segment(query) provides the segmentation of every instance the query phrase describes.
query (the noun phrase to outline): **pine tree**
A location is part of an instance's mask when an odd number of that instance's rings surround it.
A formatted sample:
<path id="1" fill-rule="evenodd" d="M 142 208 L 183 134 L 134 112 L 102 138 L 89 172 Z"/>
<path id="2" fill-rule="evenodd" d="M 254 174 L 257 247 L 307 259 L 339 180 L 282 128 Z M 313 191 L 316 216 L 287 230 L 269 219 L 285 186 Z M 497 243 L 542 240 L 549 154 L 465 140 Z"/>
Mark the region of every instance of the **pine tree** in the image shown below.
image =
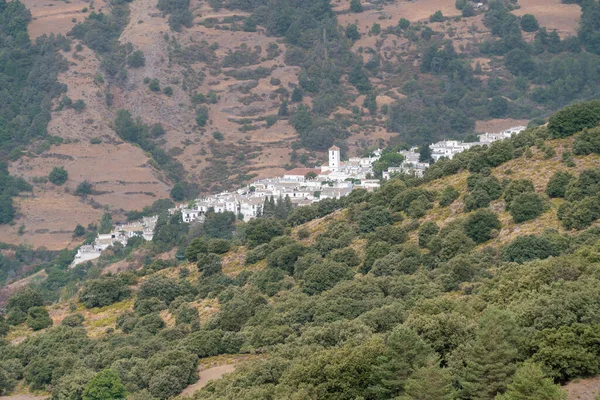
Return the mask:
<path id="1" fill-rule="evenodd" d="M 277 200 L 275 211 L 275 217 L 282 220 L 287 219 L 287 212 L 284 201 L 282 196 L 280 195 L 278 199 Z"/>
<path id="2" fill-rule="evenodd" d="M 466 355 L 462 361 L 464 365 L 459 375 L 459 382 L 462 388 L 460 397 L 474 399 L 489 400 L 497 394 L 505 391 L 508 383 L 516 369 L 516 363 L 519 357 L 517 347 L 519 336 L 518 328 L 513 316 L 508 312 L 490 308 L 482 317 L 477 331 L 477 335 L 473 345 L 466 349 Z"/>
<path id="3" fill-rule="evenodd" d="M 531 399 L 540 400 L 565 400 L 567 396 L 566 392 L 561 389 L 559 385 L 554 384 L 551 379 L 545 377 L 540 366 L 532 362 L 526 362 L 519 367 L 514 375 L 513 382 L 508 385 L 508 389 L 504 395 L 497 396 L 495 400 L 527 400 Z"/>
<path id="4" fill-rule="evenodd" d="M 402 400 L 406 399 L 431 400 L 448 400 L 453 399 L 455 390 L 452 385 L 452 377 L 450 371 L 446 368 L 441 368 L 439 359 L 436 357 L 432 357 L 425 366 L 418 369 L 407 381 L 405 387 L 405 396 L 401 397 Z"/>

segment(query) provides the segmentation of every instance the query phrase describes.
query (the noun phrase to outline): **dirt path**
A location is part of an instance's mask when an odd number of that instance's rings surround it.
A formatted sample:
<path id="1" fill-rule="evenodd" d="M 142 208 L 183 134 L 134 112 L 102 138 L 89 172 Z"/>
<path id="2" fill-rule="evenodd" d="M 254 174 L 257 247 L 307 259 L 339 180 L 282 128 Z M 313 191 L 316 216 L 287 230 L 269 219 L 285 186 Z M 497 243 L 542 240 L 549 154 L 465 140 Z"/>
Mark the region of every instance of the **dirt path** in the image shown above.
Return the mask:
<path id="1" fill-rule="evenodd" d="M 50 397 L 48 396 L 36 396 L 28 394 L 20 394 L 22 395 L 4 396 L 0 396 L 0 400 L 38 400 L 47 399 Z"/>
<path id="2" fill-rule="evenodd" d="M 235 364 L 225 364 L 217 366 L 202 370 L 199 372 L 200 378 L 196 383 L 187 387 L 180 395 L 190 395 L 201 389 L 207 385 L 209 381 L 220 379 L 223 375 L 231 373 L 235 371 Z M 22 400 L 20 399 L 14 399 L 17 400 Z"/>
<path id="3" fill-rule="evenodd" d="M 600 375 L 592 378 L 576 380 L 569 383 L 562 388 L 568 393 L 568 400 L 595 400 L 597 395 L 600 394 Z"/>

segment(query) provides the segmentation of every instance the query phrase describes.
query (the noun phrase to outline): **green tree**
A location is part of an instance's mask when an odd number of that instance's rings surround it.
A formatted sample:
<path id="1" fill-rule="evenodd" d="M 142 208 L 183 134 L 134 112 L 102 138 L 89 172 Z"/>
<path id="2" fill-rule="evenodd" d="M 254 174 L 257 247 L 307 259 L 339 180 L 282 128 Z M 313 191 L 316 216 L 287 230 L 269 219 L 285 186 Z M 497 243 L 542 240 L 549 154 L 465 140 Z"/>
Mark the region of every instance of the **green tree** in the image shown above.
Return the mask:
<path id="1" fill-rule="evenodd" d="M 360 34 L 358 30 L 358 28 L 356 24 L 348 24 L 345 29 L 345 34 L 347 38 L 353 41 L 360 39 Z"/>
<path id="2" fill-rule="evenodd" d="M 373 232 L 378 227 L 392 224 L 394 221 L 392 215 L 388 209 L 382 206 L 378 206 L 365 210 L 360 213 L 359 220 L 359 226 L 360 232 L 364 233 Z"/>
<path id="3" fill-rule="evenodd" d="M 477 243 L 483 243 L 489 240 L 494 230 L 500 230 L 502 226 L 496 214 L 490 210 L 486 209 L 481 209 L 476 211 L 467 217 L 464 223 L 464 231 L 467 236 Z"/>
<path id="4" fill-rule="evenodd" d="M 79 183 L 74 193 L 75 195 L 83 197 L 93 193 L 93 187 L 91 183 L 86 180 L 80 183 Z"/>
<path id="5" fill-rule="evenodd" d="M 302 276 L 303 277 L 302 286 L 304 292 L 310 295 L 315 295 L 331 288 L 339 282 L 343 280 L 352 279 L 353 274 L 350 268 L 344 264 L 327 260 L 320 264 L 313 264 L 306 270 Z"/>
<path id="6" fill-rule="evenodd" d="M 209 253 L 207 254 L 199 254 L 198 256 L 197 267 L 199 271 L 203 273 L 205 277 L 216 274 L 221 272 L 221 259 L 218 254 Z"/>
<path id="7" fill-rule="evenodd" d="M 522 29 L 526 32 L 534 32 L 538 30 L 539 29 L 539 25 L 537 20 L 534 15 L 530 14 L 526 14 L 521 17 L 520 24 Z"/>
<path id="8" fill-rule="evenodd" d="M 134 68 L 138 68 L 141 67 L 145 65 L 145 57 L 143 52 L 139 50 L 136 50 L 127 57 L 127 63 L 130 67 Z"/>
<path id="9" fill-rule="evenodd" d="M 423 224 L 419 230 L 418 235 L 418 242 L 420 247 L 426 248 L 429 244 L 430 240 L 439 232 L 439 227 L 434 221 L 428 221 Z"/>
<path id="10" fill-rule="evenodd" d="M 525 362 L 517 369 L 513 378 L 512 383 L 508 385 L 506 393 L 500 395 L 495 398 L 497 400 L 528 400 L 532 399 L 541 400 L 567 400 L 567 393 L 558 385 L 554 384 L 552 379 L 545 377 L 541 367 L 537 364 L 532 362 Z"/>
<path id="11" fill-rule="evenodd" d="M 49 315 L 48 311 L 43 307 L 31 307 L 28 312 L 27 321 L 26 321 L 28 326 L 35 331 L 43 329 L 48 327 L 53 324 L 52 320 Z"/>
<path id="12" fill-rule="evenodd" d="M 81 302 L 88 308 L 106 306 L 122 300 L 126 298 L 130 295 L 130 291 L 124 281 L 115 277 L 104 277 L 100 278 L 87 280 L 84 284 L 83 288 L 79 296 Z"/>
<path id="13" fill-rule="evenodd" d="M 68 173 L 65 169 L 65 168 L 61 166 L 62 167 L 54 167 L 53 169 L 48 176 L 48 180 L 55 185 L 59 186 L 64 184 L 67 181 L 68 177 Z"/>
<path id="14" fill-rule="evenodd" d="M 124 385 L 122 384 L 118 374 L 113 369 L 104 369 L 93 377 L 86 386 L 83 392 L 83 400 L 116 400 L 125 399 L 126 395 L 126 390 Z"/>
<path id="15" fill-rule="evenodd" d="M 85 235 L 85 227 L 79 224 L 78 223 L 76 227 L 74 230 L 73 236 L 76 237 L 81 237 Z"/>
<path id="16" fill-rule="evenodd" d="M 570 136 L 586 128 L 596 128 L 600 122 L 600 99 L 587 102 L 579 103 L 572 106 L 568 106 L 553 114 L 549 121 L 548 130 L 553 138 L 561 138 Z"/>
<path id="17" fill-rule="evenodd" d="M 504 97 L 498 96 L 494 96 L 489 104 L 488 108 L 488 112 L 491 118 L 504 118 L 508 111 L 508 101 Z"/>
<path id="18" fill-rule="evenodd" d="M 520 331 L 511 313 L 490 308 L 481 317 L 474 342 L 465 351 L 464 357 L 459 361 L 463 365 L 460 369 L 459 376 L 460 392 L 461 398 L 477 399 L 486 400 L 493 398 L 496 394 L 504 392 L 516 368 L 516 363 L 519 358 L 518 346 L 520 337 Z"/>
<path id="19" fill-rule="evenodd" d="M 12 295 L 9 299 L 7 305 L 7 311 L 19 310 L 25 313 L 32 307 L 36 307 L 43 306 L 44 302 L 40 291 L 36 289 L 30 287 L 26 287 Z"/>
<path id="20" fill-rule="evenodd" d="M 439 203 L 440 207 L 446 207 L 453 203 L 458 198 L 460 194 L 458 190 L 451 186 L 448 186 L 443 189 Z"/>
<path id="21" fill-rule="evenodd" d="M 11 197 L 6 195 L 0 195 L 0 224 L 6 224 L 12 222 L 16 214 L 13 204 L 13 201 Z"/>
<path id="22" fill-rule="evenodd" d="M 551 198 L 564 198 L 568 184 L 575 178 L 570 173 L 562 171 L 557 171 L 549 180 L 546 187 L 546 194 Z"/>
<path id="23" fill-rule="evenodd" d="M 538 193 L 523 193 L 514 198 L 510 205 L 510 212 L 515 222 L 519 223 L 534 219 L 543 213 L 547 208 L 546 202 L 544 200 Z"/>
<path id="24" fill-rule="evenodd" d="M 246 229 L 246 239 L 250 247 L 252 248 L 264 243 L 268 243 L 273 238 L 283 234 L 283 226 L 280 221 L 272 218 L 257 218 L 248 222 Z"/>
<path id="25" fill-rule="evenodd" d="M 455 398 L 455 390 L 452 385 L 452 376 L 448 368 L 440 368 L 440 362 L 438 358 L 432 357 L 425 366 L 421 367 L 414 372 L 406 382 L 405 389 L 405 394 L 399 398 L 402 400 L 416 399 L 421 400 L 451 400 Z"/>
<path id="26" fill-rule="evenodd" d="M 361 1 L 359 0 L 351 0 L 350 3 L 350 10 L 354 13 L 360 13 L 363 11 L 363 7 Z"/>
<path id="27" fill-rule="evenodd" d="M 185 250 L 185 256 L 187 260 L 191 262 L 195 262 L 198 260 L 198 256 L 202 254 L 208 254 L 208 246 L 207 242 L 205 238 L 194 238 L 188 245 Z"/>
<path id="28" fill-rule="evenodd" d="M 515 198 L 519 195 L 525 193 L 532 193 L 535 191 L 534 186 L 532 181 L 528 180 L 514 180 L 507 185 L 504 190 L 504 198 L 508 209 L 510 209 L 510 205 Z"/>
<path id="29" fill-rule="evenodd" d="M 429 21 L 432 22 L 442 22 L 444 21 L 444 17 L 442 12 L 439 10 L 436 11 L 436 12 L 429 17 Z"/>

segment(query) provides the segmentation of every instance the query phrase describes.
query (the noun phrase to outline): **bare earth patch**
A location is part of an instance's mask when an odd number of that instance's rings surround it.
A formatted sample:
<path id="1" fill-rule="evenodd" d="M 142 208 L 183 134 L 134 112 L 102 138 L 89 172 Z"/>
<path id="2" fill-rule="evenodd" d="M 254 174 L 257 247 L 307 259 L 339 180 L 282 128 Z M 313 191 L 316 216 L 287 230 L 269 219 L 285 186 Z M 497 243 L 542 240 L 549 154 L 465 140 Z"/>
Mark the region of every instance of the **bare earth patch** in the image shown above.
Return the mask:
<path id="1" fill-rule="evenodd" d="M 599 393 L 600 395 L 600 375 L 592 378 L 576 380 L 568 383 L 562 388 L 567 392 L 568 396 L 568 400 L 594 400 Z"/>
<path id="2" fill-rule="evenodd" d="M 572 35 L 576 35 L 581 15 L 581 9 L 579 5 L 575 4 L 562 4 L 560 0 L 519 0 L 519 4 L 522 8 L 512 11 L 515 15 L 520 16 L 527 14 L 533 14 L 538 21 L 540 26 L 545 26 L 549 31 L 556 29 L 562 38 Z"/>

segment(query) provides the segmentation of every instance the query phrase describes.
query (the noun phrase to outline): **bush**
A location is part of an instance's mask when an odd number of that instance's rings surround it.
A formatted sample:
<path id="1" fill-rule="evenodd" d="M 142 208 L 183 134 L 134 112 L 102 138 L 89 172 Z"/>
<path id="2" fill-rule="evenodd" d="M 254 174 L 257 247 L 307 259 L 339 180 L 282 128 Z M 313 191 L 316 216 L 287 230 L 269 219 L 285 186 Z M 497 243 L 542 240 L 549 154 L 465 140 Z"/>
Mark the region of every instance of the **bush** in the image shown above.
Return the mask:
<path id="1" fill-rule="evenodd" d="M 246 239 L 250 248 L 253 248 L 261 244 L 270 242 L 272 238 L 282 235 L 284 228 L 282 222 L 273 218 L 255 218 L 248 222 L 246 226 Z"/>
<path id="2" fill-rule="evenodd" d="M 66 317 L 62 320 L 61 325 L 71 327 L 77 327 L 82 326 L 82 325 L 85 320 L 85 318 L 80 314 L 73 314 Z"/>
<path id="3" fill-rule="evenodd" d="M 184 295 L 188 292 L 175 281 L 167 277 L 158 275 L 160 276 L 152 276 L 141 284 L 138 294 L 138 299 L 146 299 L 155 297 L 167 304 L 168 306 L 176 297 Z"/>
<path id="4" fill-rule="evenodd" d="M 209 253 L 222 254 L 227 253 L 230 249 L 231 246 L 229 241 L 225 239 L 210 239 L 208 242 L 207 248 Z"/>
<path id="5" fill-rule="evenodd" d="M 158 92 L 161 90 L 160 87 L 160 81 L 157 79 L 155 78 L 151 80 L 149 85 L 149 89 L 154 92 Z"/>
<path id="6" fill-rule="evenodd" d="M 80 301 L 88 308 L 106 306 L 122 300 L 130 296 L 130 290 L 121 279 L 114 277 L 103 277 L 86 281 L 80 294 Z"/>
<path id="7" fill-rule="evenodd" d="M 419 246 L 424 248 L 428 247 L 429 243 L 434 236 L 439 232 L 439 227 L 434 221 L 428 221 L 423 224 L 419 230 L 418 235 L 418 240 Z"/>
<path id="8" fill-rule="evenodd" d="M 74 193 L 75 195 L 79 196 L 84 197 L 90 194 L 92 194 L 93 190 L 92 184 L 86 180 L 78 184 L 78 185 Z"/>
<path id="9" fill-rule="evenodd" d="M 538 193 L 524 193 L 517 196 L 510 205 L 510 212 L 515 223 L 519 223 L 534 219 L 543 213 L 547 208 L 545 201 Z"/>
<path id="10" fill-rule="evenodd" d="M 163 93 L 168 96 L 169 96 L 169 97 L 173 95 L 173 90 L 171 86 L 168 86 L 164 88 Z"/>
<path id="11" fill-rule="evenodd" d="M 48 176 L 48 180 L 55 185 L 59 186 L 64 184 L 67 181 L 68 177 L 68 173 L 65 169 L 65 168 L 61 166 L 62 167 L 54 167 L 53 169 Z"/>
<path id="12" fill-rule="evenodd" d="M 359 225 L 359 229 L 361 233 L 366 233 L 375 231 L 377 227 L 393 224 L 394 220 L 390 211 L 386 208 L 382 206 L 378 206 L 364 210 L 360 213 L 358 221 Z"/>
<path id="13" fill-rule="evenodd" d="M 507 209 L 510 209 L 511 202 L 519 195 L 525 193 L 533 193 L 535 190 L 533 184 L 530 180 L 516 180 L 510 182 L 506 187 L 504 191 L 504 197 L 506 204 Z"/>
<path id="14" fill-rule="evenodd" d="M 141 67 L 145 65 L 145 57 L 143 52 L 139 50 L 136 50 L 127 57 L 127 63 L 130 67 L 134 68 L 138 68 Z"/>
<path id="15" fill-rule="evenodd" d="M 558 256 L 561 252 L 548 239 L 533 235 L 527 235 L 525 236 L 519 236 L 509 244 L 503 248 L 502 253 L 503 260 L 513 262 L 522 263 L 536 259 L 544 259 L 553 256 Z"/>
<path id="16" fill-rule="evenodd" d="M 500 230 L 502 226 L 496 214 L 488 209 L 480 209 L 467 217 L 464 224 L 464 233 L 476 243 L 483 243 L 491 239 L 493 230 Z"/>
<path id="17" fill-rule="evenodd" d="M 343 280 L 352 279 L 353 273 L 347 265 L 328 260 L 320 264 L 315 264 L 310 266 L 303 274 L 302 288 L 304 292 L 310 295 L 315 295 L 331 288 L 339 282 Z"/>
<path id="18" fill-rule="evenodd" d="M 459 191 L 452 187 L 452 186 L 448 186 L 443 189 L 439 203 L 440 207 L 444 207 L 448 206 L 454 202 L 459 196 Z"/>
<path id="19" fill-rule="evenodd" d="M 84 236 L 86 231 L 84 227 L 82 225 L 78 224 L 74 230 L 73 236 L 76 237 L 80 237 Z"/>
<path id="20" fill-rule="evenodd" d="M 44 302 L 40 291 L 29 287 L 27 287 L 19 291 L 12 295 L 9 299 L 6 307 L 8 312 L 18 310 L 25 313 L 32 307 L 43 306 Z"/>
<path id="21" fill-rule="evenodd" d="M 429 17 L 429 21 L 432 22 L 442 22 L 444 21 L 444 17 L 442 12 L 439 10 L 436 11 L 436 12 Z"/>
<path id="22" fill-rule="evenodd" d="M 208 253 L 208 245 L 207 241 L 203 238 L 194 238 L 186 248 L 185 252 L 185 256 L 188 261 L 193 262 L 197 262 L 199 254 L 204 254 Z"/>
<path id="23" fill-rule="evenodd" d="M 579 103 L 575 105 L 564 108 L 557 112 L 549 119 L 548 130 L 552 138 L 561 138 L 570 136 L 586 128 L 593 128 L 597 127 L 600 120 L 600 99 L 587 102 Z"/>
<path id="24" fill-rule="evenodd" d="M 550 179 L 547 184 L 546 189 L 546 194 L 551 198 L 564 198 L 566 193 L 567 188 L 570 182 L 574 179 L 573 175 L 566 172 L 561 171 L 557 171 Z"/>
<path id="25" fill-rule="evenodd" d="M 539 25 L 537 20 L 534 15 L 530 14 L 525 14 L 521 19 L 520 24 L 522 29 L 526 32 L 534 32 L 538 30 L 539 29 Z"/>
<path id="26" fill-rule="evenodd" d="M 83 400 L 97 400 L 120 399 L 124 399 L 126 396 L 126 391 L 117 373 L 113 370 L 109 369 L 105 369 L 94 376 L 86 386 L 83 395 Z"/>
<path id="27" fill-rule="evenodd" d="M 591 129 L 585 129 L 575 137 L 575 140 L 573 146 L 573 152 L 575 155 L 579 155 L 600 154 L 600 128 L 595 128 Z"/>
<path id="28" fill-rule="evenodd" d="M 26 322 L 29 327 L 35 331 L 43 329 L 52 326 L 53 322 L 49 315 L 48 311 L 44 307 L 38 306 L 40 307 L 33 307 L 29 309 Z"/>
<path id="29" fill-rule="evenodd" d="M 200 254 L 198 257 L 197 266 L 198 270 L 206 276 L 214 275 L 220 273 L 222 268 L 221 263 L 221 258 L 216 254 L 211 253 L 207 254 Z"/>
<path id="30" fill-rule="evenodd" d="M 363 7 L 361 1 L 359 0 L 351 0 L 350 3 L 350 10 L 354 13 L 360 13 L 363 11 Z"/>

